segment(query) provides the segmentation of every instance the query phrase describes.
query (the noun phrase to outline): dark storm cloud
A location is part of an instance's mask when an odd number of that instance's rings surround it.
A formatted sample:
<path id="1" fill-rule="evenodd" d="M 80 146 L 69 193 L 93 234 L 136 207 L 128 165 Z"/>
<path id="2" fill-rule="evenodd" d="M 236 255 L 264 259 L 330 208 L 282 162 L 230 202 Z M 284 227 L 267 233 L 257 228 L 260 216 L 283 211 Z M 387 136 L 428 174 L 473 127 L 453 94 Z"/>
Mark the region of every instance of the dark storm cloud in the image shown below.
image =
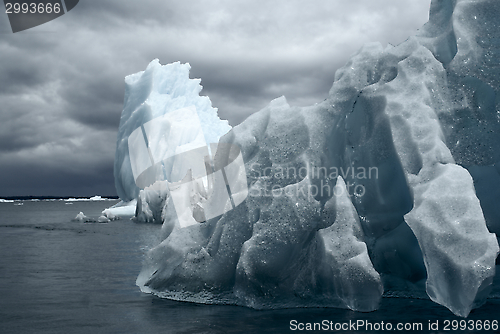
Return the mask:
<path id="1" fill-rule="evenodd" d="M 102 76 L 89 78 L 85 81 L 79 80 L 74 77 L 66 81 L 64 87 L 61 88 L 60 93 L 65 102 L 65 109 L 70 117 L 76 121 L 94 128 L 100 128 L 118 129 L 120 112 L 123 107 L 124 85 L 123 78 L 118 78 Z"/>
<path id="2" fill-rule="evenodd" d="M 21 94 L 26 91 L 32 89 L 37 89 L 42 85 L 47 82 L 47 79 L 53 76 L 50 67 L 45 66 L 41 66 L 39 55 L 40 51 L 29 41 L 24 45 L 20 45 L 19 41 L 14 41 L 18 43 L 9 43 L 13 38 L 0 41 L 0 81 L 2 84 L 0 87 L 0 95 L 5 94 Z M 5 35 L 0 35 L 0 37 L 5 37 Z M 32 52 L 37 49 L 36 53 Z"/>
<path id="3" fill-rule="evenodd" d="M 383 44 L 402 42 L 426 21 L 430 1 L 396 0 L 354 0 L 350 1 L 330 0 L 307 2 L 293 0 L 283 1 L 192 1 L 131 1 L 116 0 L 96 1 L 82 0 L 72 11 L 44 25 L 15 34 L 11 32 L 6 15 L 0 19 L 0 169 L 0 196 L 42 194 L 45 189 L 47 195 L 87 194 L 89 184 L 100 190 L 113 189 L 112 167 L 118 126 L 123 103 L 125 76 L 143 70 L 152 59 L 158 58 L 162 64 L 178 61 L 191 63 L 191 78 L 202 78 L 203 94 L 210 97 L 220 116 L 235 125 L 279 96 L 285 95 L 291 105 L 309 105 L 325 99 L 332 84 L 335 70 L 366 42 L 379 41 Z M 16 176 L 9 179 L 8 174 L 15 172 Z"/>
<path id="4" fill-rule="evenodd" d="M 252 66 L 239 66 L 234 64 L 223 68 L 206 66 L 201 70 L 192 69 L 193 76 L 201 77 L 204 88 L 202 94 L 208 95 L 215 106 L 219 106 L 220 117 L 229 119 L 231 124 L 235 125 L 239 123 L 250 114 L 266 106 L 271 100 L 284 95 L 290 104 L 303 106 L 310 105 L 325 99 L 332 84 L 335 69 L 344 64 L 337 62 L 320 66 L 315 63 L 304 64 L 296 63 L 281 64 L 270 62 L 263 62 Z"/>

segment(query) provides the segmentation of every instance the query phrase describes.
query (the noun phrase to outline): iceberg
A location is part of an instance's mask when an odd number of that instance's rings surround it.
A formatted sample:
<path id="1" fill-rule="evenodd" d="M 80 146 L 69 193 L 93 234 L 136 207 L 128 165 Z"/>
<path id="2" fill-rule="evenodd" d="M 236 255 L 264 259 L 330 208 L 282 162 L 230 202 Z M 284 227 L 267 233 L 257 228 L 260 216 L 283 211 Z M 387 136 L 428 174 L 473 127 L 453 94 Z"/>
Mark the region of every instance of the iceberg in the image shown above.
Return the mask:
<path id="1" fill-rule="evenodd" d="M 81 212 L 73 219 L 76 221 L 84 222 L 88 221 L 88 217 L 82 212 Z"/>
<path id="2" fill-rule="evenodd" d="M 500 56 L 500 3 L 496 0 L 432 0 L 429 21 L 417 34 L 398 46 L 366 45 L 337 71 L 327 100 L 308 107 L 292 107 L 282 96 L 229 131 L 227 124 L 218 119 L 207 98 L 197 96 L 200 86 L 188 78 L 189 65 L 173 64 L 162 66 L 155 59 L 145 71 L 128 77 L 125 105 L 121 119 L 115 163 L 115 179 L 119 196 L 125 201 L 137 199 L 136 220 L 162 223 L 160 243 L 149 251 L 136 282 L 142 291 L 166 298 L 203 303 L 236 304 L 260 309 L 288 307 L 340 307 L 360 311 L 375 311 L 382 296 L 428 297 L 462 318 L 484 303 L 491 291 L 499 248 L 496 234 L 500 229 L 499 194 L 500 176 L 500 69 L 496 63 Z"/>
<path id="3" fill-rule="evenodd" d="M 162 177 L 169 179 L 175 159 L 175 155 L 187 150 L 205 146 L 211 143 L 217 143 L 220 137 L 228 132 L 231 128 L 227 121 L 220 120 L 208 97 L 198 95 L 202 88 L 199 79 L 189 79 L 190 64 L 175 63 L 162 66 L 156 58 L 148 66 L 144 71 L 125 77 L 126 88 L 124 106 L 120 120 L 114 166 L 115 184 L 118 195 L 123 202 L 127 202 L 137 199 L 140 190 L 150 185 Z"/>
<path id="4" fill-rule="evenodd" d="M 132 217 L 136 214 L 137 200 L 136 199 L 126 202 L 122 200 L 118 203 L 102 211 L 102 216 L 107 218 L 111 220 L 128 217 Z"/>
<path id="5" fill-rule="evenodd" d="M 125 77 L 126 89 L 123 110 L 120 121 L 114 165 L 115 186 L 121 202 L 103 211 L 103 216 L 109 218 L 135 216 L 138 221 L 149 222 L 162 222 L 161 213 L 165 197 L 161 195 L 159 201 L 152 198 L 154 191 L 150 187 L 160 187 L 154 182 L 182 180 L 185 160 L 178 157 L 184 153 L 201 148 L 206 147 L 211 143 L 217 143 L 220 137 L 231 129 L 227 121 L 218 118 L 216 109 L 212 108 L 210 98 L 198 95 L 202 88 L 199 79 L 189 79 L 190 65 L 177 63 L 161 65 L 156 58 L 147 66 L 147 70 Z"/>

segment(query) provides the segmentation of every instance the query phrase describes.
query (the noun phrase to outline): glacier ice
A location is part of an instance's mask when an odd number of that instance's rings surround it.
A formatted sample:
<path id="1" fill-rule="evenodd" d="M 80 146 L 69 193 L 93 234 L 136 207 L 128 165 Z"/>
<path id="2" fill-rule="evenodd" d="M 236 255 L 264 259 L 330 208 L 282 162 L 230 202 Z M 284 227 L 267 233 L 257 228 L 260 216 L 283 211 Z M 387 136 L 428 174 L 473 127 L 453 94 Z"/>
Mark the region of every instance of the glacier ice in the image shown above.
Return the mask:
<path id="1" fill-rule="evenodd" d="M 382 47 L 379 43 L 367 44 L 336 72 L 333 85 L 326 100 L 311 107 L 291 107 L 282 96 L 225 134 L 229 127 L 217 118 L 207 99 L 198 97 L 199 83 L 187 79 L 189 66 L 176 63 L 162 67 L 154 60 L 144 72 L 127 77 L 127 92 L 121 121 L 115 165 L 116 187 L 123 201 L 137 198 L 136 220 L 162 223 L 161 243 L 149 252 L 137 281 L 142 290 L 167 298 L 205 303 L 228 303 L 260 308 L 330 306 L 369 312 L 376 309 L 382 295 L 427 297 L 463 317 L 484 303 L 491 290 L 499 247 L 495 234 L 500 230 L 500 167 L 500 69 L 496 63 L 500 55 L 499 2 L 495 0 L 433 0 L 428 23 L 414 36 L 397 46 Z M 191 160 L 182 154 L 218 142 L 210 151 L 216 165 L 225 166 L 240 153 L 244 168 L 238 167 L 213 184 L 226 186 L 208 195 L 208 180 L 195 179 L 196 168 L 183 168 L 173 177 L 173 159 L 182 166 L 203 163 L 202 158 Z M 185 108 L 198 112 L 204 137 L 197 131 L 189 131 L 191 116 L 176 123 L 179 134 L 169 139 L 172 121 L 161 121 L 168 113 L 180 110 L 182 115 L 194 114 Z M 205 216 L 209 200 L 224 208 L 213 215 Z M 137 174 L 148 170 L 148 181 L 137 187 Z M 192 185 L 172 192 L 169 183 L 174 181 Z M 177 213 L 175 201 L 191 209 Z M 164 161 L 162 168 L 154 167 L 158 157 Z M 239 190 L 231 192 L 228 176 Z M 130 146 L 134 155 L 135 167 L 130 162 Z"/>
<path id="2" fill-rule="evenodd" d="M 77 214 L 77 216 L 73 219 L 76 221 L 85 222 L 89 219 L 88 218 L 83 212 L 79 212 L 79 214 Z"/>
<path id="3" fill-rule="evenodd" d="M 64 200 L 64 201 L 69 202 L 88 201 L 104 201 L 115 200 L 113 199 L 104 198 L 98 195 L 88 198 L 69 198 Z"/>
<path id="4" fill-rule="evenodd" d="M 113 206 L 102 211 L 102 216 L 103 216 L 111 220 L 117 219 L 123 217 L 132 217 L 136 214 L 137 200 L 133 198 L 133 200 L 125 202 L 121 201 Z"/>
<path id="5" fill-rule="evenodd" d="M 14 203 L 15 201 L 14 200 L 0 199 L 0 203 Z"/>
<path id="6" fill-rule="evenodd" d="M 73 221 L 77 221 L 81 223 L 107 223 L 112 219 L 104 216 L 100 216 L 100 217 L 96 219 L 91 217 L 87 217 L 83 212 L 79 212 L 73 220 Z"/>
<path id="7" fill-rule="evenodd" d="M 127 202 L 136 199 L 140 190 L 154 183 L 160 176 L 169 177 L 175 155 L 180 153 L 184 150 L 192 149 L 212 143 L 217 143 L 220 137 L 231 129 L 227 122 L 220 120 L 208 97 L 198 95 L 202 88 L 199 79 L 189 79 L 189 64 L 174 63 L 162 66 L 156 58 L 148 66 L 144 71 L 125 77 L 126 88 L 123 111 L 120 120 L 114 166 L 115 184 L 118 195 L 122 201 Z"/>

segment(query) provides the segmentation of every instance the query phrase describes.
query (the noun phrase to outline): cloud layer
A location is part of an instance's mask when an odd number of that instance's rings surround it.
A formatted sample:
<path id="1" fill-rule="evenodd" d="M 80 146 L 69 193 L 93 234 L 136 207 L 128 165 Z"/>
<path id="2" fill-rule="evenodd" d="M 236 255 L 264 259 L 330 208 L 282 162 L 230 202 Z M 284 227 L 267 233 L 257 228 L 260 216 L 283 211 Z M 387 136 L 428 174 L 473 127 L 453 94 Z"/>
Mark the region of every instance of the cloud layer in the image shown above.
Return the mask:
<path id="1" fill-rule="evenodd" d="M 430 1 L 396 0 L 354 0 L 276 1 L 234 1 L 224 0 L 202 1 L 138 1 L 110 0 L 97 2 L 82 0 L 71 12 L 55 20 L 35 28 L 12 34 L 6 14 L 0 14 L 0 161 L 0 197 L 31 195 L 72 196 L 115 195 L 112 173 L 117 128 L 123 103 L 124 76 L 143 70 L 152 59 L 159 58 L 163 64 L 175 61 L 188 62 L 192 65 L 191 77 L 202 78 L 203 94 L 210 97 L 220 116 L 235 125 L 276 97 L 285 95 L 291 105 L 309 105 L 325 99 L 333 81 L 335 70 L 366 42 L 378 41 L 384 44 L 397 44 L 403 41 L 427 21 Z"/>

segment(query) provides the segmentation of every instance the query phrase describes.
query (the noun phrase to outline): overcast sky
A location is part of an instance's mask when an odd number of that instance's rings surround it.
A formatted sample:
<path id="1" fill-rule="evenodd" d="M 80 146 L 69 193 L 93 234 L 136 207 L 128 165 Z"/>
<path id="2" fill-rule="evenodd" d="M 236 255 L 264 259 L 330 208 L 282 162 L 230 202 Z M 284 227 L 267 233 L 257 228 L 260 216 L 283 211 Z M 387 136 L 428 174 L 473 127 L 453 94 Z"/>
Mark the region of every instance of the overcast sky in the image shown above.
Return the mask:
<path id="1" fill-rule="evenodd" d="M 291 105 L 305 106 L 324 100 L 333 82 L 334 74 L 364 43 L 378 41 L 384 45 L 401 43 L 427 21 L 430 0 L 328 0 L 296 1 L 225 0 L 183 1 L 81 0 L 74 9 L 61 17 L 37 27 L 13 34 L 5 12 L 0 14 L 0 196 L 77 196 L 116 195 L 113 176 L 113 164 L 119 120 L 123 104 L 125 75 L 144 70 L 151 59 L 158 58 L 162 64 L 178 61 L 191 63 L 191 78 L 202 78 L 203 95 L 208 95 L 222 118 L 235 126 L 249 115 L 261 109 L 272 99 L 284 94 Z"/>

